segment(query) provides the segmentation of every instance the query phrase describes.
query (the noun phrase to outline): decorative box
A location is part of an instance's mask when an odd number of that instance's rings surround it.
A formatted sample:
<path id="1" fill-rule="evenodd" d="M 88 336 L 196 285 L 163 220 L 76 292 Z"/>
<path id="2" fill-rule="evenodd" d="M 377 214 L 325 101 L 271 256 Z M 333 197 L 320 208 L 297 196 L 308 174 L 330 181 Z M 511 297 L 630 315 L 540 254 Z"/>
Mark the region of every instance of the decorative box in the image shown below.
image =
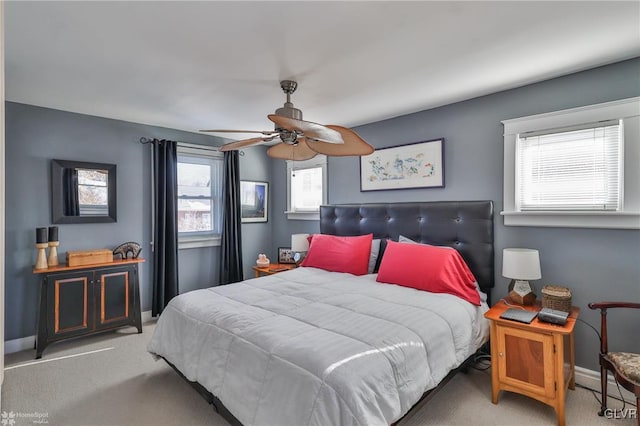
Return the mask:
<path id="1" fill-rule="evenodd" d="M 570 312 L 572 303 L 572 297 L 571 290 L 565 287 L 552 285 L 546 285 L 541 289 L 542 297 L 542 307 L 558 310 L 566 312 Z"/>
<path id="2" fill-rule="evenodd" d="M 67 266 L 79 266 L 113 262 L 113 252 L 109 249 L 93 249 L 95 250 L 67 251 Z"/>

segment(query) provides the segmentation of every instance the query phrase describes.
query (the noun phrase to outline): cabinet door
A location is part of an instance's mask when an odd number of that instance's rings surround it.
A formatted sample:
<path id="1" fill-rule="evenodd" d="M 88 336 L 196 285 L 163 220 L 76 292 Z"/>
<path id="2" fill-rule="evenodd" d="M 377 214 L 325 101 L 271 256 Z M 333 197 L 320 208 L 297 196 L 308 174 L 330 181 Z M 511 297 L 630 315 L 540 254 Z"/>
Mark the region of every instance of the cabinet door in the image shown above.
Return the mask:
<path id="1" fill-rule="evenodd" d="M 553 337 L 550 335 L 502 326 L 497 326 L 498 340 L 498 366 L 500 382 L 522 390 L 552 399 L 555 395 L 555 370 Z"/>
<path id="2" fill-rule="evenodd" d="M 84 334 L 93 328 L 92 314 L 93 291 L 91 283 L 92 271 L 66 273 L 51 274 L 46 277 L 47 295 L 47 334 L 49 338 L 68 337 Z"/>
<path id="3" fill-rule="evenodd" d="M 135 279 L 134 275 L 135 267 L 129 266 L 114 268 L 96 270 L 95 291 L 97 292 L 96 303 L 96 328 L 109 328 L 125 324 L 129 324 L 133 322 L 133 317 L 134 289 Z"/>

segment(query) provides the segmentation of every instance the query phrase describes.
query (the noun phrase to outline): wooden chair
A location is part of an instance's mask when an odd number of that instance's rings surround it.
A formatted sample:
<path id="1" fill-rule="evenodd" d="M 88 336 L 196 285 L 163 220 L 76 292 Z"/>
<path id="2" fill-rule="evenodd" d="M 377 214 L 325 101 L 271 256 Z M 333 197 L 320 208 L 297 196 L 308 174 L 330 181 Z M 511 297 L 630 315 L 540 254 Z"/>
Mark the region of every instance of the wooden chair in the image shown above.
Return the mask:
<path id="1" fill-rule="evenodd" d="M 589 303 L 589 309 L 600 309 L 601 317 L 601 326 L 600 349 L 599 359 L 601 374 L 601 382 L 602 398 L 601 409 L 598 415 L 603 416 L 607 408 L 607 372 L 611 371 L 620 385 L 636 395 L 636 407 L 640 408 L 640 354 L 621 352 L 609 352 L 608 348 L 607 331 L 607 309 L 616 308 L 627 308 L 640 309 L 640 303 L 618 302 L 599 302 L 597 303 Z M 640 415 L 636 412 L 639 426 L 640 426 Z"/>

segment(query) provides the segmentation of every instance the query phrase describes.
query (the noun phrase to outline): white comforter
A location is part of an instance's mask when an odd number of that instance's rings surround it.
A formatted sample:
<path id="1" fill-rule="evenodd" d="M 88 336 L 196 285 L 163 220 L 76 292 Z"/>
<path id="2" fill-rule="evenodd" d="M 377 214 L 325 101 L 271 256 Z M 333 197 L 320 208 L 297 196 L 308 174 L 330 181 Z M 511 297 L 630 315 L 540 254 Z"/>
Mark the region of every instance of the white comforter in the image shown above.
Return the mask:
<path id="1" fill-rule="evenodd" d="M 377 283 L 374 274 L 360 277 L 312 268 L 298 268 L 293 270 L 235 284 L 188 292 L 173 299 L 160 317 L 147 350 L 172 362 L 189 380 L 199 382 L 220 400 L 245 425 L 387 425 L 399 419 L 417 402 L 424 392 L 436 386 L 450 371 L 458 366 L 488 339 L 488 326 L 482 314 L 488 309 L 486 305 L 477 307 L 452 295 L 430 293 L 394 285 Z"/>

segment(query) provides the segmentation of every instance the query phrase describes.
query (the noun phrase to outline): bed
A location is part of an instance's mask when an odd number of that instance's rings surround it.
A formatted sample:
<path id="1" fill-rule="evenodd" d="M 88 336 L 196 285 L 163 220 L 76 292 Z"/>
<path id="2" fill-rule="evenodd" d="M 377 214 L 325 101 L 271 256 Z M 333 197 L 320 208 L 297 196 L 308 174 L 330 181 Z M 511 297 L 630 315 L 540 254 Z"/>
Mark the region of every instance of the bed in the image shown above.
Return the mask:
<path id="1" fill-rule="evenodd" d="M 459 370 L 488 339 L 488 326 L 482 314 L 488 309 L 486 300 L 493 285 L 493 205 L 491 201 L 465 201 L 321 206 L 320 234 L 340 236 L 359 236 L 372 234 L 372 238 L 398 240 L 401 236 L 419 243 L 455 248 L 471 270 L 484 299 L 476 305 L 452 294 L 428 292 L 376 281 L 378 274 L 355 275 L 312 267 L 303 267 L 234 284 L 189 292 L 174 298 L 161 315 L 148 347 L 149 352 L 166 361 L 201 393 L 232 424 L 257 425 L 381 425 L 396 423 L 417 403 Z"/>

